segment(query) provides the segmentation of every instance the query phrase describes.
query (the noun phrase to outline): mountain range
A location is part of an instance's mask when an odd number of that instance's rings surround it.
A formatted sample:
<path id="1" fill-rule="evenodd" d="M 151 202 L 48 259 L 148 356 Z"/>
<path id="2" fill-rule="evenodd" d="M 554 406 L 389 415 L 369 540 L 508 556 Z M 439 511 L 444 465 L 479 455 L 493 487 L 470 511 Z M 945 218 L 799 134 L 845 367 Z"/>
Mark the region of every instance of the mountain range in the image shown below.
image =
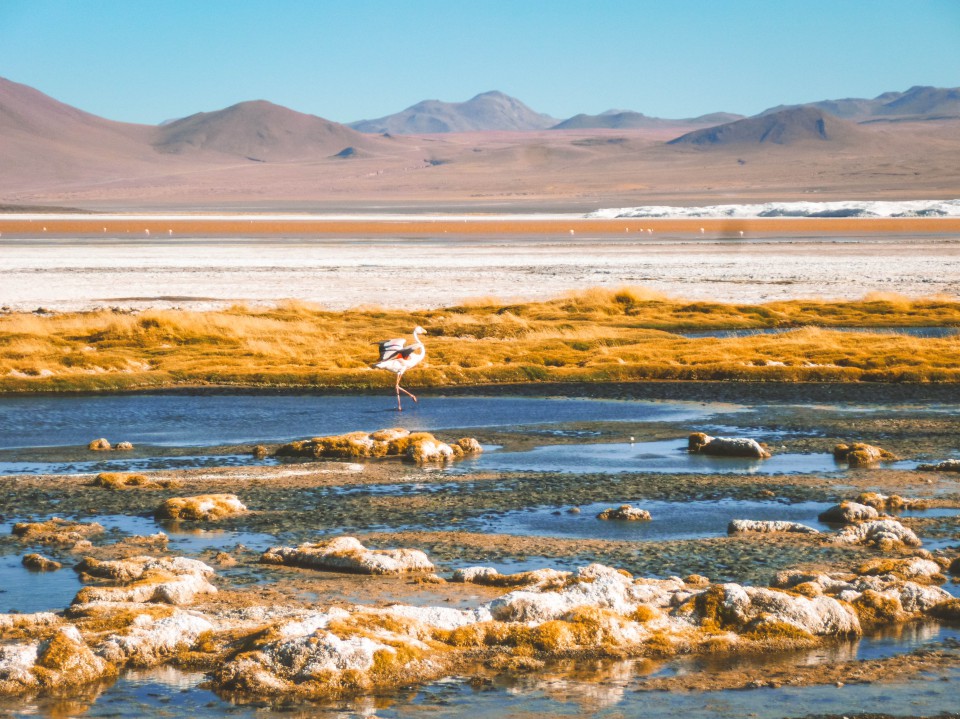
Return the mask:
<path id="1" fill-rule="evenodd" d="M 846 99 L 775 108 L 750 118 L 721 113 L 672 121 L 622 109 L 557 121 L 500 92 L 483 93 L 463 103 L 423 102 L 393 116 L 346 125 L 259 100 L 152 125 L 116 122 L 70 107 L 30 87 L 0 78 L 0 206 L 38 204 L 110 207 L 332 206 L 456 202 L 458 207 L 518 205 L 543 207 L 633 204 L 662 195 L 710 200 L 718 193 L 781 199 L 801 192 L 846 193 L 858 186 L 864 197 L 889 192 L 960 196 L 960 90 L 917 87 L 868 100 Z"/>

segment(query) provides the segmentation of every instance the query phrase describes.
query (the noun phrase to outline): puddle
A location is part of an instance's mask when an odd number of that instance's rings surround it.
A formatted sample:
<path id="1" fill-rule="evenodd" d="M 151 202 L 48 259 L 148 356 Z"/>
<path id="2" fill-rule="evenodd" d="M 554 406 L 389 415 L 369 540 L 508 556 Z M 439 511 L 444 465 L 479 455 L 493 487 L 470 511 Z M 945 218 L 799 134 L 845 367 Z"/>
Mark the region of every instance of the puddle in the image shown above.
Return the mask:
<path id="1" fill-rule="evenodd" d="M 176 522 L 160 522 L 149 517 L 121 515 L 104 515 L 86 518 L 82 520 L 100 523 L 110 532 L 132 535 L 148 536 L 160 532 L 167 534 L 169 539 L 168 548 L 173 553 L 196 554 L 211 549 L 228 551 L 241 544 L 255 551 L 263 551 L 278 543 L 276 537 L 268 534 L 218 529 L 199 528 Z"/>
<path id="2" fill-rule="evenodd" d="M 213 455 L 142 457 L 122 458 L 84 462 L 0 462 L 0 475 L 47 475 L 96 474 L 102 472 L 138 472 L 156 470 L 167 470 L 245 466 L 270 466 L 278 464 L 277 460 L 270 458 L 258 460 L 247 454 L 241 455 Z"/>
<path id="3" fill-rule="evenodd" d="M 444 397 L 422 392 L 420 404 L 411 403 L 401 415 L 394 410 L 392 394 L 377 395 L 217 395 L 133 394 L 125 395 L 0 397 L 0 449 L 84 446 L 94 438 L 105 437 L 112 441 L 130 441 L 136 446 L 218 446 L 260 442 L 279 442 L 297 438 L 398 426 L 413 430 L 531 425 L 597 421 L 684 421 L 702 418 L 721 411 L 733 411 L 737 406 L 705 403 L 513 397 Z M 202 417 L 202 432 L 198 427 L 197 418 Z"/>
<path id="4" fill-rule="evenodd" d="M 622 501 L 581 505 L 579 514 L 571 514 L 564 508 L 540 508 L 507 512 L 496 516 L 464 521 L 463 526 L 477 525 L 475 531 L 503 534 L 637 541 L 668 541 L 727 536 L 727 526 L 732 519 L 779 520 L 799 522 L 826 532 L 831 526 L 818 522 L 817 515 L 832 505 L 828 503 L 802 502 L 789 504 L 772 501 L 733 500 L 669 502 L 626 497 Z M 648 510 L 653 518 L 649 521 L 622 521 L 597 519 L 597 514 L 604 509 L 617 506 L 622 503 Z"/>
<path id="5" fill-rule="evenodd" d="M 453 467 L 448 471 L 483 470 L 596 473 L 645 472 L 668 473 L 689 473 L 792 474 L 843 472 L 847 464 L 838 464 L 831 454 L 782 453 L 765 460 L 747 458 L 715 457 L 687 453 L 685 438 L 665 441 L 626 443 L 549 445 L 522 452 L 491 452 L 467 459 Z M 914 469 L 918 462 L 899 461 L 880 465 L 884 467 L 898 469 Z"/>
<path id="6" fill-rule="evenodd" d="M 21 562 L 21 557 L 33 550 L 25 550 L 20 554 L 0 556 L 0 612 L 11 612 L 30 613 L 44 611 L 58 611 L 69 605 L 83 585 L 68 562 L 61 570 L 46 572 L 36 572 L 26 569 Z"/>

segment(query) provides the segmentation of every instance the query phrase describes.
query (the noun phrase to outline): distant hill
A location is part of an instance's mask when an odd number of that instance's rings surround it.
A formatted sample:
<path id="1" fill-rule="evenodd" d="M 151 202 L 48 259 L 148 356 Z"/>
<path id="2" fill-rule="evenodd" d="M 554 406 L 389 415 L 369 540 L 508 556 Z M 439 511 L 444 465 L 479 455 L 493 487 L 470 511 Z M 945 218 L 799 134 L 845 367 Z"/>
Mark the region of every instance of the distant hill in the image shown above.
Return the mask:
<path id="1" fill-rule="evenodd" d="M 240 103 L 219 111 L 195 114 L 157 127 L 153 145 L 159 152 L 179 154 L 204 151 L 232 155 L 258 161 L 287 161 L 336 155 L 348 147 L 357 150 L 367 149 L 373 144 L 372 139 L 343 125 L 312 115 L 302 113 L 264 101 L 250 101 Z"/>
<path id="2" fill-rule="evenodd" d="M 859 135 L 865 132 L 853 123 L 833 116 L 817 108 L 806 106 L 801 106 L 690 132 L 666 143 L 672 145 L 721 146 L 743 146 L 765 144 L 790 145 L 805 142 L 847 142 L 856 140 Z"/>
<path id="3" fill-rule="evenodd" d="M 534 111 L 518 100 L 500 92 L 494 91 L 479 94 L 465 102 L 451 103 L 434 100 L 427 100 L 416 104 L 398 113 L 380 118 L 349 123 L 349 127 L 364 133 L 422 134 L 483 131 L 517 131 L 543 129 L 556 125 L 556 119 Z"/>
<path id="4" fill-rule="evenodd" d="M 550 129 L 640 129 L 670 127 L 674 127 L 678 125 L 714 125 L 734 121 L 744 116 L 720 112 L 694 118 L 678 119 L 667 119 L 648 116 L 638 112 L 619 110 L 611 110 L 597 115 L 579 114 L 555 125 Z"/>
<path id="5" fill-rule="evenodd" d="M 811 107 L 819 109 L 837 117 L 854 120 L 860 122 L 909 119 L 918 120 L 927 120 L 951 118 L 960 119 L 960 88 L 939 88 L 927 86 L 915 86 L 904 92 L 886 92 L 872 99 L 850 98 L 835 100 L 826 100 L 800 105 L 780 105 L 764 111 L 761 115 L 772 114 L 787 109 L 799 107 Z"/>

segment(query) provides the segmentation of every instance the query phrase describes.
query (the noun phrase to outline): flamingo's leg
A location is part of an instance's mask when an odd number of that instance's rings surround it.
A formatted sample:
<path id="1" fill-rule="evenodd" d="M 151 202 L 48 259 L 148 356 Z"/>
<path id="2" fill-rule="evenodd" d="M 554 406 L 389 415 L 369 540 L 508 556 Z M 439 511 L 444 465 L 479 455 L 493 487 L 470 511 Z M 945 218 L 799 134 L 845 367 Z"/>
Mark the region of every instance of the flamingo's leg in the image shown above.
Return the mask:
<path id="1" fill-rule="evenodd" d="M 395 386 L 398 406 L 398 411 L 402 411 L 402 407 L 400 397 L 400 378 L 402 373 L 398 373 Z"/>

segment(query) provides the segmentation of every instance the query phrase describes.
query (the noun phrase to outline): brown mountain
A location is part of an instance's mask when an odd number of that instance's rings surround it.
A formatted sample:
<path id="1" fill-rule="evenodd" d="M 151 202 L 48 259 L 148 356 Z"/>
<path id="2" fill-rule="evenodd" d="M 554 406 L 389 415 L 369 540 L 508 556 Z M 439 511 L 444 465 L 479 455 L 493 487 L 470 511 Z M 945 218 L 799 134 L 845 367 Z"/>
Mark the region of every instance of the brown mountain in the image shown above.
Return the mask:
<path id="1" fill-rule="evenodd" d="M 302 113 L 264 101 L 248 101 L 214 112 L 198 113 L 157 127 L 152 145 L 160 152 L 177 154 L 209 152 L 235 156 L 258 161 L 291 161 L 333 156 L 350 147 L 356 150 L 371 150 L 384 141 L 366 136 L 343 125 L 312 115 Z"/>
<path id="2" fill-rule="evenodd" d="M 691 132 L 669 141 L 669 145 L 692 145 L 704 147 L 719 146 L 746 146 L 767 144 L 784 145 L 813 142 L 849 143 L 854 142 L 865 133 L 853 123 L 835 117 L 811 106 L 801 106 L 766 115 L 762 115 Z"/>
<path id="3" fill-rule="evenodd" d="M 479 94 L 465 102 L 451 103 L 434 100 L 422 101 L 398 113 L 380 118 L 350 123 L 350 127 L 363 133 L 424 134 L 487 131 L 516 131 L 546 129 L 556 124 L 556 119 L 534 111 L 518 100 L 500 92 L 492 91 Z"/>

